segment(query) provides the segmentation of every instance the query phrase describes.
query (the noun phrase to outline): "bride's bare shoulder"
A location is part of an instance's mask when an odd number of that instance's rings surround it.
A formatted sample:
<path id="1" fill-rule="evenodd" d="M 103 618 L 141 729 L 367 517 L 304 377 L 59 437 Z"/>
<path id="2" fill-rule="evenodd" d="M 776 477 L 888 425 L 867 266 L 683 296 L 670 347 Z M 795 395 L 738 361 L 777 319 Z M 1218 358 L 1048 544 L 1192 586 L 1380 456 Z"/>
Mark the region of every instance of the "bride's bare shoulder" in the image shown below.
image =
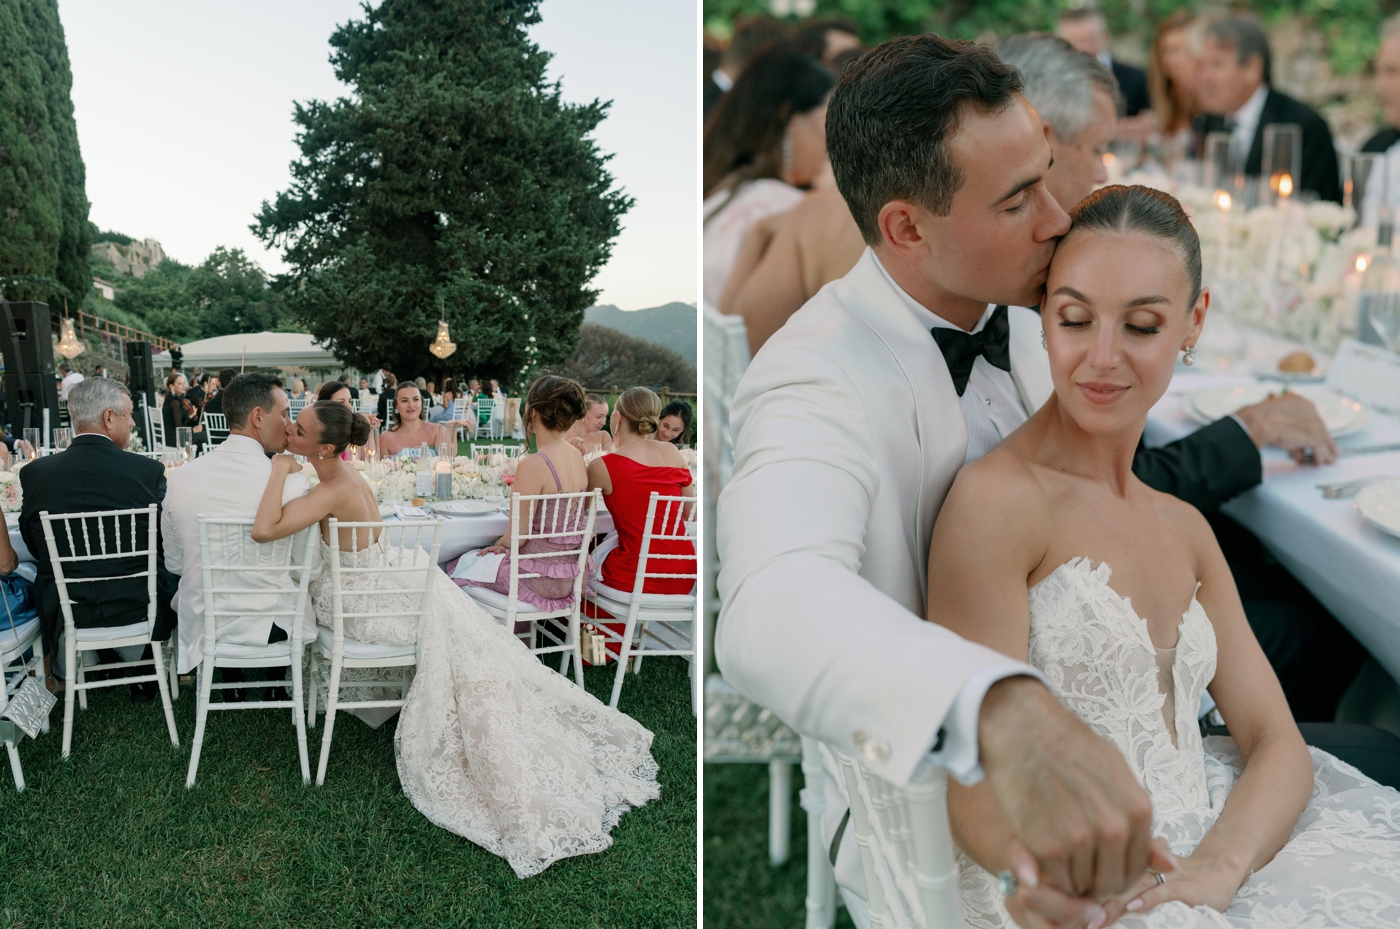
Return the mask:
<path id="1" fill-rule="evenodd" d="M 999 445 L 981 458 L 966 465 L 959 472 L 944 504 L 944 510 L 956 513 L 972 504 L 979 513 L 1010 516 L 1022 520 L 1045 512 L 1047 505 L 1046 493 L 1033 465 L 1007 445 Z"/>
<path id="2" fill-rule="evenodd" d="M 1219 551 L 1218 543 L 1208 520 L 1195 506 L 1172 495 L 1148 488 L 1148 493 L 1152 494 L 1154 508 L 1164 521 L 1187 545 L 1198 560 Z"/>

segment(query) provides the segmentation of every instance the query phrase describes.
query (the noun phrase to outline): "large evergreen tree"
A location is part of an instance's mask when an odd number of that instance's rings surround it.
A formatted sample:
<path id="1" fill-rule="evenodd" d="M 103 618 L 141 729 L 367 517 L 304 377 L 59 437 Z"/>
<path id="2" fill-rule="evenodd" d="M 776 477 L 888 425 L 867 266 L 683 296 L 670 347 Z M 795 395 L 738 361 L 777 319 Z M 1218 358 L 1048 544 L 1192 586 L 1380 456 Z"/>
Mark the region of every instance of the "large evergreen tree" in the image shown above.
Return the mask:
<path id="1" fill-rule="evenodd" d="M 90 240 L 84 166 L 78 142 L 71 98 L 72 77 L 56 0 L 0 0 L 0 221 L 0 289 L 7 297 L 40 299 L 59 307 L 66 296 L 75 310 L 91 287 L 88 263 Z"/>
<path id="2" fill-rule="evenodd" d="M 433 372 L 443 366 L 426 351 L 442 305 L 459 349 L 449 364 L 518 384 L 533 364 L 565 360 L 576 346 L 583 313 L 597 295 L 587 284 L 606 260 L 630 199 L 613 188 L 604 157 L 587 136 L 605 116 L 607 104 L 567 105 L 544 74 L 550 56 L 529 41 L 525 28 L 539 20 L 538 0 L 388 0 L 337 30 L 331 39 L 335 72 L 354 91 L 348 98 L 296 106 L 301 159 L 292 165 L 293 185 L 261 210 L 253 229 L 265 242 L 286 248 L 288 306 L 345 361 L 369 370 L 387 360 L 401 377 Z"/>

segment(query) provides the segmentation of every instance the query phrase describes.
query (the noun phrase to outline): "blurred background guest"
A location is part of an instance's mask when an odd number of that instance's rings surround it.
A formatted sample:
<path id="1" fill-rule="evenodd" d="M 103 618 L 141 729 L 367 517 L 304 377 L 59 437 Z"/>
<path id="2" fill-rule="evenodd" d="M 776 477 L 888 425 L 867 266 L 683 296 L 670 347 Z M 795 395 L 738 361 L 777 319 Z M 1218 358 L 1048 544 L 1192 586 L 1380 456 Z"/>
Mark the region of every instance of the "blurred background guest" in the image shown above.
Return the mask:
<path id="1" fill-rule="evenodd" d="M 612 437 L 604 430 L 609 414 L 609 407 L 606 399 L 596 394 L 586 394 L 585 414 L 570 428 L 565 439 L 583 454 L 599 451 L 611 451 L 613 447 Z"/>
<path id="2" fill-rule="evenodd" d="M 288 392 L 288 398 L 291 400 L 310 400 L 311 398 L 307 391 L 307 385 L 303 379 L 297 378 L 292 383 L 291 388 Z"/>
<path id="3" fill-rule="evenodd" d="M 788 37 L 788 26 L 770 16 L 757 15 L 738 19 L 734 24 L 731 40 L 717 53 L 717 64 L 706 73 L 703 98 L 704 116 L 707 121 L 717 104 L 733 87 L 739 76 L 750 61 L 769 46 Z"/>
<path id="4" fill-rule="evenodd" d="M 412 381 L 419 389 L 425 408 L 429 410 L 434 406 L 433 398 L 424 377 L 420 376 Z"/>
<path id="5" fill-rule="evenodd" d="M 1342 196 L 1336 152 L 1328 125 L 1315 110 L 1271 87 L 1271 53 L 1267 34 L 1258 20 L 1251 17 L 1236 17 L 1209 23 L 1204 32 L 1196 92 L 1204 115 L 1196 121 L 1198 139 L 1211 132 L 1228 131 L 1232 133 L 1232 153 L 1243 153 L 1244 174 L 1256 177 L 1261 173 L 1264 127 L 1275 124 L 1296 124 L 1302 127 L 1301 177 L 1294 180 L 1299 190 L 1315 192 L 1320 198 L 1341 203 Z M 1204 151 L 1203 141 L 1196 149 Z"/>
<path id="6" fill-rule="evenodd" d="M 1386 20 L 1383 26 L 1380 45 L 1374 65 L 1373 89 L 1381 110 L 1384 126 L 1363 144 L 1361 151 L 1375 153 L 1390 151 L 1400 140 L 1400 14 Z"/>
<path id="7" fill-rule="evenodd" d="M 677 446 L 692 443 L 691 430 L 693 412 L 689 404 L 682 400 L 674 400 L 664 406 L 661 411 L 655 438 L 663 442 L 669 442 Z"/>
<path id="8" fill-rule="evenodd" d="M 861 45 L 858 26 L 851 20 L 843 18 L 812 18 L 804 21 L 798 28 L 794 37 L 798 50 L 819 60 L 836 74 L 841 73 L 836 61 L 846 52 L 860 50 Z"/>
<path id="9" fill-rule="evenodd" d="M 397 378 L 390 372 L 384 372 L 383 385 L 378 397 L 377 414 L 381 422 L 387 423 L 392 405 L 394 401 L 394 394 L 397 388 Z"/>
<path id="10" fill-rule="evenodd" d="M 205 414 L 223 414 L 222 403 L 223 392 L 238 374 L 237 370 L 230 368 L 224 368 L 219 371 L 217 377 L 219 387 L 217 391 L 205 400 L 204 409 Z"/>
<path id="11" fill-rule="evenodd" d="M 352 384 L 350 375 L 343 373 L 338 379 L 339 382 L 345 385 L 349 391 L 352 400 L 359 400 L 359 389 Z M 360 383 L 366 383 L 363 378 Z"/>
<path id="12" fill-rule="evenodd" d="M 165 444 L 174 448 L 176 441 L 176 429 L 188 427 L 194 430 L 195 445 L 202 444 L 203 428 L 200 422 L 201 413 L 187 397 L 188 385 L 184 374 L 177 371 L 167 376 L 165 383 L 165 398 L 162 408 Z"/>
<path id="13" fill-rule="evenodd" d="M 315 401 L 331 401 L 341 403 L 358 413 L 356 400 L 351 394 L 352 387 L 341 381 L 331 381 L 321 384 L 315 395 Z M 372 426 L 379 426 L 381 421 L 378 416 L 371 414 L 366 417 Z"/>
<path id="14" fill-rule="evenodd" d="M 1148 90 L 1157 127 L 1163 135 L 1172 137 L 1189 136 L 1193 121 L 1199 111 L 1195 96 L 1198 61 L 1192 45 L 1197 19 L 1189 10 L 1178 10 L 1160 20 L 1154 34 L 1148 70 Z"/>
<path id="15" fill-rule="evenodd" d="M 1096 58 L 1109 69 L 1116 80 L 1122 96 L 1122 116 L 1134 117 L 1151 108 L 1147 77 L 1144 70 L 1113 60 L 1109 48 L 1109 34 L 1106 21 L 1099 11 L 1091 7 L 1064 10 L 1059 19 L 1057 34 L 1076 49 Z"/>
<path id="16" fill-rule="evenodd" d="M 703 140 L 704 229 L 703 240 L 703 299 L 717 307 L 741 246 L 758 222 L 792 209 L 803 197 L 803 192 L 823 171 L 829 172 L 825 144 L 826 100 L 835 82 L 832 72 L 815 59 L 786 44 L 763 53 L 748 66 L 709 120 Z"/>

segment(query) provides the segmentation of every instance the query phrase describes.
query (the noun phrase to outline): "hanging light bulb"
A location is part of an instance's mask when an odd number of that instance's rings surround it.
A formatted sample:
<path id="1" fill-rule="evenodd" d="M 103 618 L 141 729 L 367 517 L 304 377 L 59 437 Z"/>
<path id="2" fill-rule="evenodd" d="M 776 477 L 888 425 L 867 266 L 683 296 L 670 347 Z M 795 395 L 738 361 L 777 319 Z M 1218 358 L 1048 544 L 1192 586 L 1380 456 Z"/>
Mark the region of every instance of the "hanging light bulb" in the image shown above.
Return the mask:
<path id="1" fill-rule="evenodd" d="M 60 340 L 57 345 L 58 352 L 66 359 L 74 359 L 85 351 L 86 346 L 77 339 L 72 319 L 65 319 L 61 321 Z"/>
<path id="2" fill-rule="evenodd" d="M 456 351 L 456 344 L 450 341 L 448 325 L 445 319 L 445 299 L 440 297 L 440 320 L 436 337 L 429 347 L 430 352 L 439 359 L 445 359 Z"/>

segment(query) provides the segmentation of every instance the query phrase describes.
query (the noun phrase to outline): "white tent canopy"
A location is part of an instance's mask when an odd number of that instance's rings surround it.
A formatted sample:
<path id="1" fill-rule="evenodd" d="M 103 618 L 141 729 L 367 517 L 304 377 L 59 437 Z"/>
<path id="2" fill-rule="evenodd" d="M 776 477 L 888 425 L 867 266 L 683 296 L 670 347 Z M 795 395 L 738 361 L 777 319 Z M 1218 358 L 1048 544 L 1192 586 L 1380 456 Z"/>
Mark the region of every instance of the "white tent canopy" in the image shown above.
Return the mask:
<path id="1" fill-rule="evenodd" d="M 330 351 L 315 344 L 313 336 L 303 333 L 261 332 L 220 336 L 187 343 L 182 346 L 184 365 L 208 369 L 226 367 L 337 369 L 344 366 Z M 169 352 L 153 355 L 153 365 L 157 368 L 169 369 L 171 362 Z"/>

